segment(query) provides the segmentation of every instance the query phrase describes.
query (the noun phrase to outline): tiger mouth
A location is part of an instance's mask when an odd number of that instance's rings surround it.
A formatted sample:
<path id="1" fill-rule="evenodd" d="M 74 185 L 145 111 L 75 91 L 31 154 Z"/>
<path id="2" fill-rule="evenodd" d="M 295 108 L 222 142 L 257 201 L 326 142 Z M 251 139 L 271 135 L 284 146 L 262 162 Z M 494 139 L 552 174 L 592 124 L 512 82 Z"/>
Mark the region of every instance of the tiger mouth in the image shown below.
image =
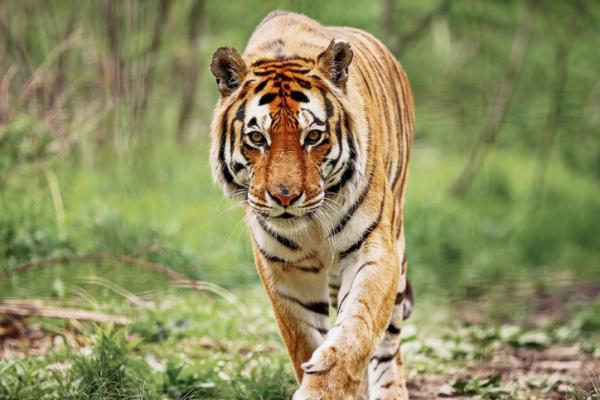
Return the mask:
<path id="1" fill-rule="evenodd" d="M 279 215 L 274 217 L 275 218 L 286 219 L 299 218 L 299 216 L 292 214 L 286 211 L 286 212 L 283 213 Z"/>

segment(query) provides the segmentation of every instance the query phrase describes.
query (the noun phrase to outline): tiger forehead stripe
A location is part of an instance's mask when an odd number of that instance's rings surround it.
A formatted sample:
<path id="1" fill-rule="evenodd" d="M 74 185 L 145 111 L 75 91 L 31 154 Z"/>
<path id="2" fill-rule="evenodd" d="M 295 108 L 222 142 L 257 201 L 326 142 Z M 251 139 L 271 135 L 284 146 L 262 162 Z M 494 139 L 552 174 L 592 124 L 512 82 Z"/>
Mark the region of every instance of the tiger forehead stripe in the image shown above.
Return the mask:
<path id="1" fill-rule="evenodd" d="M 307 63 L 310 65 L 314 65 L 314 60 L 308 58 L 297 56 L 292 56 L 288 57 L 283 57 L 276 59 L 260 59 L 256 61 L 251 64 L 252 67 L 273 66 L 296 66 L 305 67 Z"/>

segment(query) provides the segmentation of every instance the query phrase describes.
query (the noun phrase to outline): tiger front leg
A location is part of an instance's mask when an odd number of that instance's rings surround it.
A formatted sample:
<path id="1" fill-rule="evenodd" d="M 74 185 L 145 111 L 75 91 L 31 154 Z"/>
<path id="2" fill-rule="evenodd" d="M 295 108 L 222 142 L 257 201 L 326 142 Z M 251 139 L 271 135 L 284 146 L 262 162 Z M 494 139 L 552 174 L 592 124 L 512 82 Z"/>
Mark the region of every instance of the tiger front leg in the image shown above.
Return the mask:
<path id="1" fill-rule="evenodd" d="M 308 362 L 302 364 L 304 375 L 300 387 L 294 396 L 293 400 L 341 400 L 354 399 L 371 355 L 380 341 L 389 323 L 395 297 L 399 275 L 398 260 L 393 250 L 386 246 L 372 242 L 368 244 L 369 251 L 359 251 L 342 261 L 342 282 L 338 298 L 338 311 L 337 322 L 329 332 L 324 343 L 317 348 Z"/>
<path id="2" fill-rule="evenodd" d="M 273 311 L 278 324 L 279 330 L 287 348 L 297 381 L 300 382 L 304 373 L 300 365 L 307 361 L 316 349 L 324 340 L 329 328 L 329 309 L 327 281 L 327 273 L 324 269 L 310 266 L 319 265 L 317 259 L 305 258 L 303 265 L 286 264 L 266 258 L 255 246 L 255 261 L 261 279 L 271 302 Z"/>

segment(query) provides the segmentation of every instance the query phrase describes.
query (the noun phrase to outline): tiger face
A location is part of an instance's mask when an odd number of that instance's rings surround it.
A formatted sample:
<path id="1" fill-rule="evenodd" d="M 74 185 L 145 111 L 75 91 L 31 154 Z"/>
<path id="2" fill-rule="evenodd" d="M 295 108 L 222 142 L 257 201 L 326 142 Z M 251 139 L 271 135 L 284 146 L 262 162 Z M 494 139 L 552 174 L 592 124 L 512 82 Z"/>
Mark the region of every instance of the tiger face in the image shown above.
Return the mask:
<path id="1" fill-rule="evenodd" d="M 216 180 L 221 183 L 226 193 L 243 201 L 256 213 L 278 224 L 287 225 L 310 216 L 321 207 L 327 195 L 335 195 L 343 179 L 348 179 L 348 168 L 354 171 L 352 155 L 354 145 L 345 140 L 343 130 L 349 127 L 350 117 L 341 113 L 340 97 L 343 97 L 349 64 L 353 54 L 347 42 L 332 42 L 326 51 L 313 60 L 302 58 L 268 59 L 256 61 L 248 67 L 237 51 L 230 48 L 219 48 L 213 58 L 211 69 L 217 80 L 221 94 L 213 124 L 213 164 Z"/>

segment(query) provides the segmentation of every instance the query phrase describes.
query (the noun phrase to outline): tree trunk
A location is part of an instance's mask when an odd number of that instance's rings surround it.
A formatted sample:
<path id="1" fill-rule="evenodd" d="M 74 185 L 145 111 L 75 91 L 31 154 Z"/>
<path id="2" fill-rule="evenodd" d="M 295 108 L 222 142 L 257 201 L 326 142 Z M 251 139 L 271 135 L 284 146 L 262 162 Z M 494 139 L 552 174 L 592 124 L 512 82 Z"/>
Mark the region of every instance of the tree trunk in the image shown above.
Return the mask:
<path id="1" fill-rule="evenodd" d="M 555 84 L 553 89 L 551 102 L 543 131 L 543 137 L 542 142 L 539 147 L 539 162 L 535 172 L 531 187 L 531 200 L 532 206 L 535 206 L 540 200 L 545 182 L 547 168 L 556 142 L 558 137 L 561 114 L 566 83 L 568 76 L 568 64 L 569 46 L 564 42 L 556 43 L 555 50 L 555 76 L 554 80 Z"/>
<path id="2" fill-rule="evenodd" d="M 450 0 L 442 0 L 438 6 L 419 20 L 411 31 L 405 33 L 398 37 L 395 43 L 395 49 L 393 46 L 392 51 L 396 54 L 406 51 L 409 47 L 425 34 L 435 19 L 449 10 Z"/>
<path id="3" fill-rule="evenodd" d="M 108 69 L 105 83 L 108 87 L 113 97 L 121 97 L 124 87 L 123 82 L 123 67 L 120 55 L 120 50 L 118 36 L 118 24 L 115 12 L 115 5 L 112 0 L 102 0 L 101 4 L 104 20 L 106 37 L 107 37 L 109 48 L 109 52 Z"/>
<path id="4" fill-rule="evenodd" d="M 509 104 L 524 61 L 525 54 L 531 38 L 531 26 L 533 10 L 532 0 L 525 0 L 524 7 L 514 39 L 508 65 L 504 79 L 498 89 L 488 112 L 484 130 L 472 150 L 465 166 L 461 173 L 451 187 L 451 194 L 455 196 L 461 196 L 465 193 L 472 182 L 476 174 L 480 169 L 492 145 L 496 139 L 506 115 Z"/>
<path id="5" fill-rule="evenodd" d="M 189 54 L 189 58 L 185 64 L 185 68 L 182 91 L 182 103 L 178 122 L 177 139 L 179 143 L 186 143 L 189 137 L 189 122 L 194 106 L 199 77 L 199 72 L 201 64 L 200 56 L 201 46 L 201 39 L 203 34 L 206 19 L 205 12 L 205 0 L 196 0 L 192 5 L 189 15 L 188 38 L 190 49 Z"/>
<path id="6" fill-rule="evenodd" d="M 162 38 L 164 27 L 169 15 L 170 9 L 172 4 L 172 0 L 159 0 L 159 5 L 156 16 L 152 39 L 151 43 L 146 53 L 146 57 L 148 61 L 148 67 L 146 71 L 143 84 L 144 92 L 136 105 L 135 115 L 141 116 L 145 112 L 153 87 L 153 81 L 157 60 L 157 55 L 160 49 L 162 42 Z"/>

